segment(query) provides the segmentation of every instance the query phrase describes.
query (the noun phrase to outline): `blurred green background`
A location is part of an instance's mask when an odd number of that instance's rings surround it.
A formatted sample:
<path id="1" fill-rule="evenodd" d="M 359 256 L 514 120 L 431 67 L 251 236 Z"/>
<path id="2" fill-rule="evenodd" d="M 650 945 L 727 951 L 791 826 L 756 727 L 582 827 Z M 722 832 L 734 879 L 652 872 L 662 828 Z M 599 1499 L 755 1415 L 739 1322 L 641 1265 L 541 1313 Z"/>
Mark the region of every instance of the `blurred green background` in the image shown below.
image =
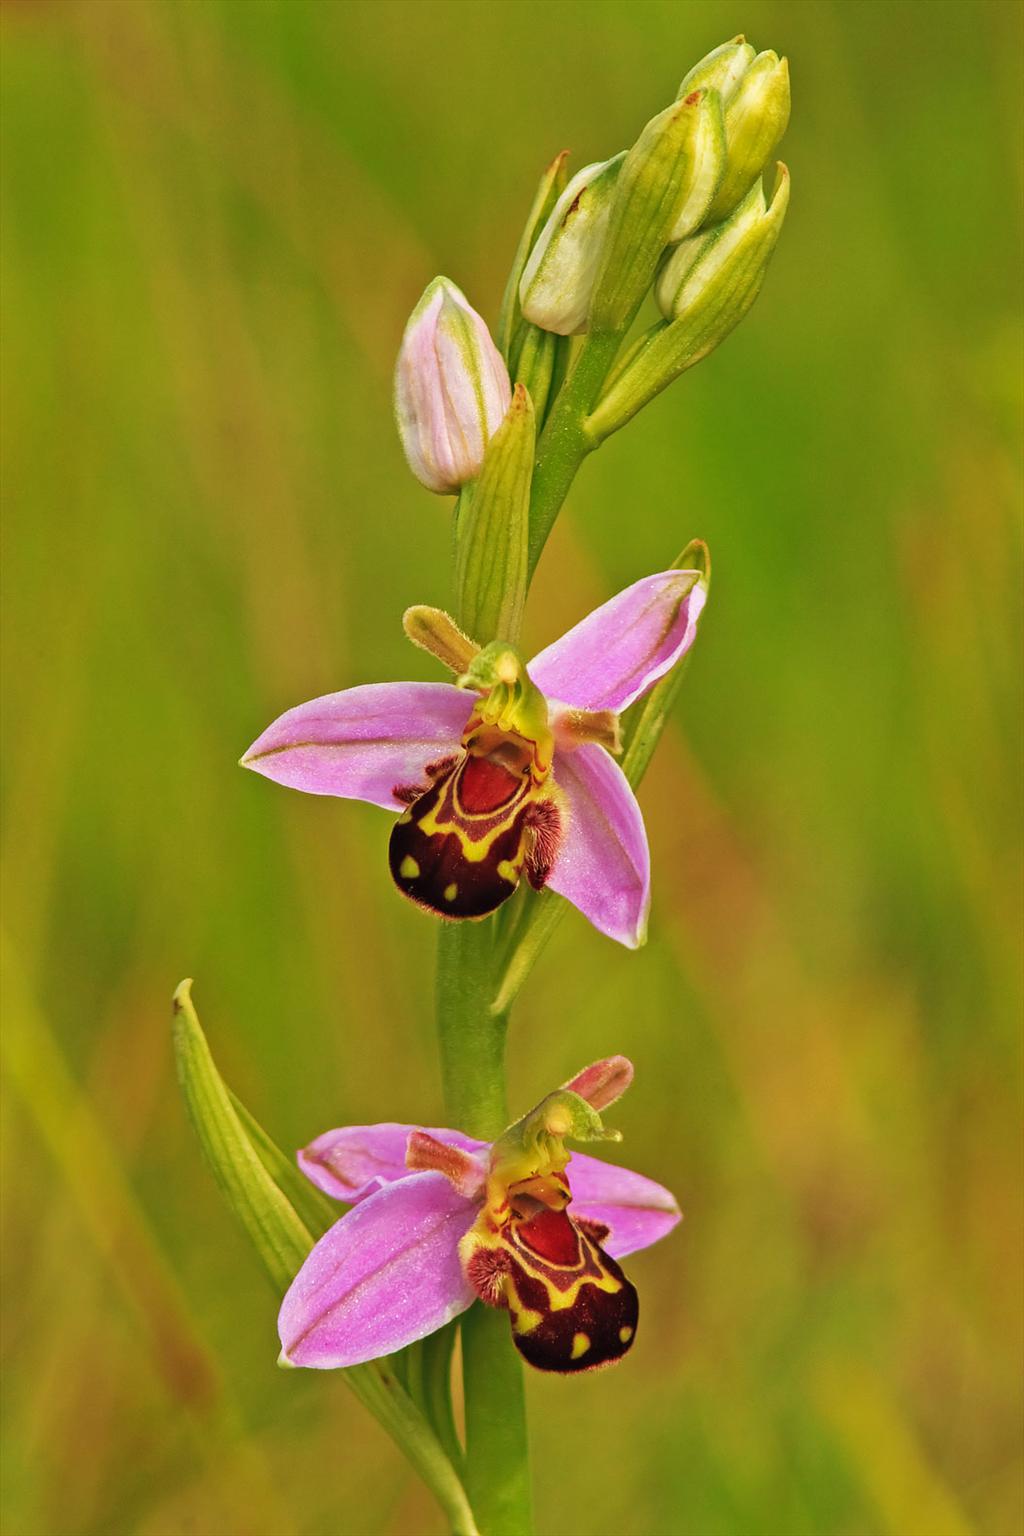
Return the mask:
<path id="1" fill-rule="evenodd" d="M 434 1536 L 443 1522 L 408 1468 L 336 1377 L 276 1369 L 275 1299 L 222 1207 L 183 1117 L 169 1054 L 169 995 L 186 973 L 223 1071 L 284 1147 L 345 1121 L 441 1117 L 430 1008 L 433 926 L 391 890 L 380 811 L 288 793 L 236 769 L 238 753 L 287 705 L 362 680 L 436 675 L 399 630 L 407 603 L 446 601 L 448 508 L 409 478 L 391 422 L 390 373 L 405 317 L 429 277 L 447 272 L 491 320 L 538 171 L 565 144 L 579 166 L 628 144 L 698 56 L 739 29 L 792 60 L 791 212 L 763 297 L 737 334 L 586 464 L 534 586 L 527 637 L 538 645 L 699 534 L 714 552 L 714 590 L 679 712 L 642 791 L 656 863 L 651 942 L 632 956 L 569 916 L 532 978 L 513 1025 L 509 1076 L 519 1108 L 598 1054 L 628 1052 L 639 1081 L 618 1112 L 628 1161 L 674 1187 L 688 1218 L 671 1240 L 632 1261 L 645 1321 L 628 1364 L 592 1379 L 529 1382 L 541 1536 L 1011 1536 L 1021 1529 L 1019 1058 L 1019 71 L 1022 11 L 1017 3 L 581 0 L 15 0 L 3 9 L 6 590 L 6 1533 L 26 1536 Z"/>

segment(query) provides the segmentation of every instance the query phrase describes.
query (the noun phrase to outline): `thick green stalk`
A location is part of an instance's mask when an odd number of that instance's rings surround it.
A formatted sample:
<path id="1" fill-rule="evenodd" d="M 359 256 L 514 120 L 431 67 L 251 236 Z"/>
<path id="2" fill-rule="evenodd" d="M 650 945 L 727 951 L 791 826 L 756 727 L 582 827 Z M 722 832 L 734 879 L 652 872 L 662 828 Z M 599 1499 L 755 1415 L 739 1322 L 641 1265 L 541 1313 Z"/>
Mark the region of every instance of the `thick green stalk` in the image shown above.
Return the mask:
<path id="1" fill-rule="evenodd" d="M 531 1536 L 532 1518 L 522 1365 L 512 1345 L 506 1316 L 477 1303 L 463 1319 L 462 1330 L 467 1452 L 465 1470 L 467 1492 L 482 1536 Z M 492 1014 L 494 919 L 479 922 L 444 923 L 439 932 L 436 1003 L 445 1109 L 449 1123 L 487 1140 L 493 1140 L 508 1124 L 503 1055 L 508 1016 Z"/>
<path id="2" fill-rule="evenodd" d="M 507 1313 L 477 1303 L 463 1318 L 462 1335 L 467 1451 L 464 1484 L 482 1536 L 529 1536 L 533 1529 L 531 1487 L 526 1424 L 523 1366 L 511 1340 Z"/>
<path id="3" fill-rule="evenodd" d="M 507 1125 L 508 1119 L 504 1077 L 504 1053 L 507 1018 L 493 1016 L 489 1006 L 493 991 L 493 918 L 478 922 L 446 922 L 441 925 L 438 938 L 436 1005 L 445 1109 L 451 1124 L 481 1139 L 493 1140 Z"/>
<path id="4" fill-rule="evenodd" d="M 539 443 L 531 493 L 529 569 L 531 576 L 577 472 L 585 457 L 597 446 L 598 440 L 586 431 L 584 423 L 595 405 L 622 341 L 621 333 L 609 334 L 589 334 L 584 338 L 572 369 L 553 406 Z"/>
<path id="5" fill-rule="evenodd" d="M 491 1141 L 508 1125 L 504 1070 L 507 1011 L 493 1011 L 499 948 L 494 918 L 482 922 L 443 923 L 439 934 L 436 1005 L 445 1109 L 449 1123 Z M 532 1521 L 522 1366 L 510 1342 L 507 1318 L 477 1303 L 462 1320 L 463 1372 L 466 1419 L 466 1487 L 482 1536 L 531 1536 Z M 620 335 L 592 335 L 585 337 L 538 446 L 530 497 L 529 570 L 531 574 L 580 464 L 595 444 L 582 425 L 596 402 L 620 346 Z M 465 542 L 471 538 L 472 521 L 457 515 L 454 552 L 460 623 L 477 607 L 475 567 L 467 566 Z"/>

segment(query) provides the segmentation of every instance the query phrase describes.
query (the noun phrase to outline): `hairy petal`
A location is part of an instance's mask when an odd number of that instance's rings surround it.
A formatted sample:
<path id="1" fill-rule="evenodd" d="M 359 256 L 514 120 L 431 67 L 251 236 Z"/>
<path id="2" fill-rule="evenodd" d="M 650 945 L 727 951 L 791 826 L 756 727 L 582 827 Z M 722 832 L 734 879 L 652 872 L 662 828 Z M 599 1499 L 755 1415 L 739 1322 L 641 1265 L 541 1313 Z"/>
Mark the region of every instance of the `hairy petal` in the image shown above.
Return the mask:
<path id="1" fill-rule="evenodd" d="M 476 1296 L 463 1274 L 457 1245 L 475 1219 L 477 1206 L 458 1194 L 442 1174 L 425 1171 L 389 1184 L 341 1218 L 315 1245 L 286 1294 L 279 1315 L 279 1332 L 285 1357 L 291 1364 L 320 1369 L 347 1367 L 397 1351 L 439 1329 L 469 1306 Z"/>
<path id="2" fill-rule="evenodd" d="M 565 1172 L 574 1197 L 568 1211 L 574 1219 L 588 1219 L 608 1227 L 610 1233 L 601 1244 L 613 1257 L 619 1258 L 649 1246 L 667 1234 L 682 1219 L 679 1207 L 670 1191 L 645 1176 L 574 1151 Z"/>
<path id="3" fill-rule="evenodd" d="M 554 775 L 569 804 L 569 816 L 565 834 L 547 884 L 569 900 L 602 932 L 633 949 L 645 941 L 650 889 L 649 849 L 641 811 L 627 780 L 613 759 L 600 746 L 585 744 L 568 753 L 556 753 Z"/>
<path id="4" fill-rule="evenodd" d="M 596 1110 L 601 1111 L 619 1099 L 628 1089 L 633 1081 L 634 1069 L 630 1060 L 620 1054 L 593 1063 L 579 1072 L 563 1086 L 584 1099 Z"/>
<path id="5" fill-rule="evenodd" d="M 642 578 L 598 608 L 528 663 L 529 675 L 546 696 L 580 709 L 621 711 L 652 686 L 687 652 L 695 637 L 698 618 L 706 600 L 706 587 L 700 583 L 700 573 L 693 570 L 670 570 Z"/>
<path id="6" fill-rule="evenodd" d="M 425 1129 L 401 1123 L 380 1123 L 375 1125 L 347 1127 L 326 1131 L 298 1153 L 298 1166 L 314 1184 L 332 1198 L 355 1205 L 386 1185 L 410 1176 L 406 1158 L 410 1135 Z M 453 1130 L 430 1128 L 426 1132 L 437 1141 L 469 1153 L 480 1152 L 486 1145 Z"/>
<path id="7" fill-rule="evenodd" d="M 287 711 L 262 733 L 242 759 L 242 764 L 277 782 L 310 793 L 360 799 L 392 810 L 404 804 L 394 789 L 427 785 L 425 767 L 455 753 L 474 700 L 449 684 L 402 682 L 364 685 L 320 697 Z"/>

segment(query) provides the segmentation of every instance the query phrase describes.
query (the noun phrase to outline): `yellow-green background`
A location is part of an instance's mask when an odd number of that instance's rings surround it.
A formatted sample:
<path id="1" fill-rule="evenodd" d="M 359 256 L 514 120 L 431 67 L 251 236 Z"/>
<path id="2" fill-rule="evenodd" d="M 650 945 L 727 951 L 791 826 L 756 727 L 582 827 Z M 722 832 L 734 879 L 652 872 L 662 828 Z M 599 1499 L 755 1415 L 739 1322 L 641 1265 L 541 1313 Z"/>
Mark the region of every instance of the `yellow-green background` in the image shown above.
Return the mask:
<path id="1" fill-rule="evenodd" d="M 637 1085 L 616 1113 L 628 1160 L 676 1189 L 687 1219 L 671 1240 L 632 1261 L 644 1322 L 629 1362 L 594 1379 L 529 1383 L 541 1536 L 1012 1536 L 1021 1529 L 1017 614 L 1020 7 L 1013 3 L 603 0 L 14 0 L 4 8 L 7 974 L 5 1470 L 7 1536 L 433 1536 L 442 1522 L 399 1456 L 334 1377 L 277 1370 L 274 1298 L 220 1202 L 181 1113 L 169 1053 L 169 997 L 186 973 L 224 1072 L 284 1147 L 341 1122 L 440 1118 L 430 1012 L 433 926 L 391 889 L 380 810 L 292 794 L 237 770 L 237 755 L 283 707 L 349 683 L 435 673 L 400 635 L 405 605 L 446 600 L 448 506 L 410 479 L 390 419 L 390 370 L 407 310 L 437 270 L 451 275 L 491 320 L 537 173 L 563 144 L 580 164 L 620 150 L 703 52 L 739 29 L 792 60 L 791 211 L 765 292 L 742 329 L 585 466 L 534 587 L 527 636 L 538 645 L 699 534 L 714 551 L 714 591 L 678 713 L 642 792 L 656 869 L 650 944 L 630 955 L 570 916 L 532 978 L 511 1031 L 511 1095 L 523 1108 L 588 1059 L 623 1050 L 637 1063 Z"/>

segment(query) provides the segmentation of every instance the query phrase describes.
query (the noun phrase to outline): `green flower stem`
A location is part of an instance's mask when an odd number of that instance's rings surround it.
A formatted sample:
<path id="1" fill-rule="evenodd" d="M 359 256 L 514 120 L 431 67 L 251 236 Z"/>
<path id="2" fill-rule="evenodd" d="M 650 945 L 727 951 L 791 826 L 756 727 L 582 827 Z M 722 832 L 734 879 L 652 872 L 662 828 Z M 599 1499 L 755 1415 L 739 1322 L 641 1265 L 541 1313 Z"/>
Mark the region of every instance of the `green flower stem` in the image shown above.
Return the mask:
<path id="1" fill-rule="evenodd" d="M 491 1141 L 508 1125 L 504 1067 L 508 1009 L 495 1002 L 498 962 L 503 956 L 494 919 L 443 924 L 439 933 L 436 1005 L 445 1109 L 449 1123 Z M 477 1303 L 464 1317 L 462 1325 L 464 1391 L 466 1419 L 466 1487 L 482 1536 L 530 1536 L 532 1525 L 527 1436 L 522 1366 L 510 1343 L 506 1317 Z M 529 515 L 529 570 L 531 574 L 581 462 L 597 443 L 583 426 L 596 402 L 622 342 L 618 333 L 585 336 L 539 442 L 531 489 Z M 463 542 L 470 537 L 471 520 L 457 513 L 454 550 L 461 623 L 480 597 L 467 575 Z M 535 942 L 521 978 L 508 989 L 510 1001 L 540 949 Z M 559 914 L 549 912 L 550 928 Z"/>
<path id="2" fill-rule="evenodd" d="M 507 1316 L 476 1303 L 463 1318 L 462 1329 L 466 1435 L 466 1489 L 482 1536 L 531 1536 L 532 1521 L 527 1436 L 522 1365 L 510 1340 Z M 444 923 L 439 932 L 436 1003 L 445 1109 L 449 1123 L 483 1139 L 492 1140 L 508 1125 L 504 1062 L 507 1015 L 493 1013 L 489 1004 L 493 993 L 494 921 Z"/>
<path id="3" fill-rule="evenodd" d="M 531 1488 L 522 1361 L 512 1344 L 507 1313 L 476 1303 L 462 1320 L 462 1338 L 467 1450 L 465 1487 L 482 1536 L 529 1536 L 533 1529 Z"/>
<path id="4" fill-rule="evenodd" d="M 606 378 L 614 362 L 622 340 L 621 333 L 585 335 L 570 373 L 554 404 L 539 443 L 531 493 L 529 568 L 531 576 L 577 472 L 584 459 L 600 441 L 585 428 L 586 420 L 596 404 Z"/>
<path id="5" fill-rule="evenodd" d="M 452 1125 L 482 1139 L 493 1140 L 509 1124 L 504 1079 L 504 1058 L 507 1017 L 493 1015 L 489 1006 L 493 988 L 493 919 L 441 923 L 438 939 L 436 1003 L 445 1109 Z"/>
<path id="6" fill-rule="evenodd" d="M 533 1536 L 523 1366 L 511 1342 L 507 1316 L 476 1302 L 461 1321 L 466 1432 L 465 1486 L 481 1536 Z M 495 1140 L 508 1124 L 504 1063 L 507 1016 L 492 1009 L 497 928 L 494 918 L 440 924 L 436 984 L 436 1011 L 445 1109 L 447 1122 L 487 1141 Z M 453 548 L 458 621 L 463 624 L 478 610 L 489 575 L 485 562 L 467 562 L 466 555 L 474 534 L 474 518 L 458 513 Z M 526 584 L 527 505 L 524 485 L 518 529 L 520 560 L 518 579 L 525 596 Z M 510 544 L 506 579 L 511 579 L 516 564 Z"/>

